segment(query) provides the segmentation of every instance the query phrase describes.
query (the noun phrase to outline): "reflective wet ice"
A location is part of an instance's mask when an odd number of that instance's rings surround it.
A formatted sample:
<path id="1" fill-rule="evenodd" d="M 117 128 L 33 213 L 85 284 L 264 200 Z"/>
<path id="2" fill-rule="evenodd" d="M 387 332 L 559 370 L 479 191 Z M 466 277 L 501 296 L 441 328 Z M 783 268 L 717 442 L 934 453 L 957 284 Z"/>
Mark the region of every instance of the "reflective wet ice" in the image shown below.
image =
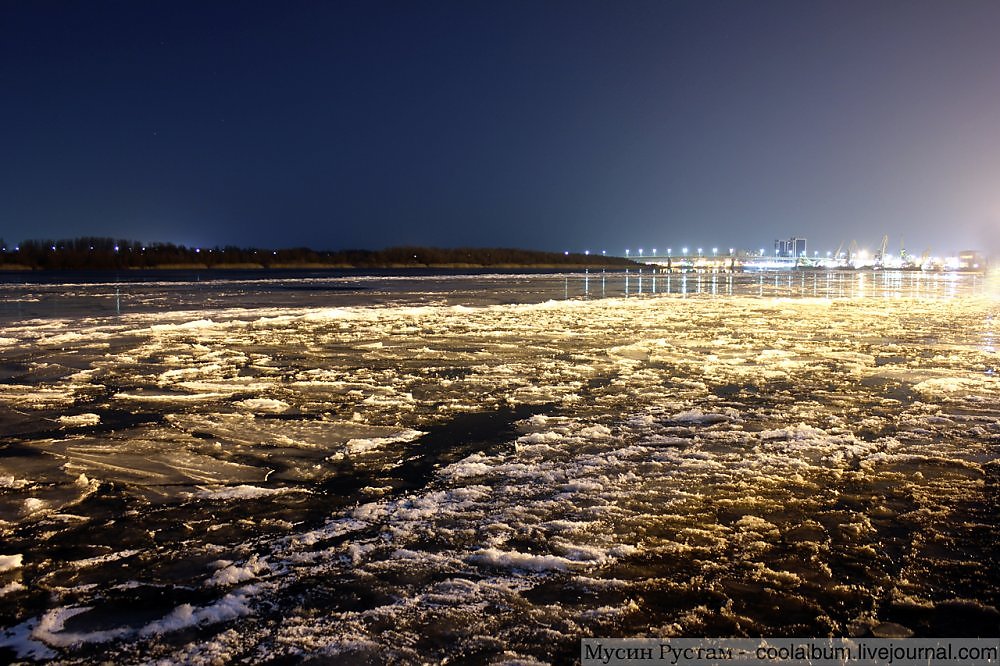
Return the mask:
<path id="1" fill-rule="evenodd" d="M 205 663 L 322 656 L 354 661 L 567 661 L 583 636 L 814 635 L 995 635 L 1000 623 L 996 535 L 1000 408 L 995 335 L 1000 306 L 996 282 L 977 276 L 802 272 L 743 274 L 623 275 L 357 277 L 202 281 L 197 299 L 190 283 L 5 285 L 0 404 L 1 647 L 23 658 L 146 660 Z"/>

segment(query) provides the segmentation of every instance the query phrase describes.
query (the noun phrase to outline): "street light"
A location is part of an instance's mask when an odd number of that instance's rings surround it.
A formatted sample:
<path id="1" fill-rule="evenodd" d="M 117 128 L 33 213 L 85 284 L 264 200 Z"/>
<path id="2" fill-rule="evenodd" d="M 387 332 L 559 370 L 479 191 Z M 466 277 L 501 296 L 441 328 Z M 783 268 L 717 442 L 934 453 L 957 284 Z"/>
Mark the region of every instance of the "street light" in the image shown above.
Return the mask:
<path id="1" fill-rule="evenodd" d="M 630 253 L 630 250 L 628 249 L 626 249 L 625 252 L 626 257 L 629 257 Z"/>
<path id="2" fill-rule="evenodd" d="M 717 247 L 713 247 L 712 252 L 713 250 L 713 256 L 717 256 L 718 249 Z"/>
<path id="3" fill-rule="evenodd" d="M 685 257 L 688 252 L 688 248 L 687 247 L 683 247 L 682 249 L 682 253 Z"/>

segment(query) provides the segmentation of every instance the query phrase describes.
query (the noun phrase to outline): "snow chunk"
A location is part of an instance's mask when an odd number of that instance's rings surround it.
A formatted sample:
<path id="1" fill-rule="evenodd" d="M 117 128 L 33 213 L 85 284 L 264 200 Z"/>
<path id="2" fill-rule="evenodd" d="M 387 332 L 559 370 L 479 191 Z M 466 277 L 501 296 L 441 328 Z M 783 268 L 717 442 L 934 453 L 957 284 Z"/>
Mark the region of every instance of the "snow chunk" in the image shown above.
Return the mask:
<path id="1" fill-rule="evenodd" d="M 719 413 L 706 413 L 696 409 L 679 412 L 671 416 L 671 420 L 678 423 L 690 424 L 707 425 L 731 421 L 738 416 L 737 410 L 728 408 Z"/>
<path id="2" fill-rule="evenodd" d="M 200 319 L 177 324 L 155 324 L 150 326 L 150 330 L 154 332 L 189 331 L 211 328 L 217 325 L 212 319 Z"/>
<path id="3" fill-rule="evenodd" d="M 244 566 L 238 566 L 231 564 L 216 571 L 205 583 L 206 586 L 228 586 L 233 585 L 253 579 L 263 572 L 270 571 L 270 567 L 265 559 L 258 558 L 257 554 L 253 556 L 245 562 Z"/>
<path id="4" fill-rule="evenodd" d="M 778 530 L 775 525 L 757 516 L 751 515 L 745 515 L 737 521 L 734 526 L 744 530 L 760 533 L 769 533 Z"/>
<path id="5" fill-rule="evenodd" d="M 502 568 L 517 569 L 540 572 L 552 570 L 557 571 L 566 571 L 579 566 L 581 563 L 568 558 L 551 555 L 535 555 L 513 551 L 503 551 L 491 548 L 477 550 L 468 557 L 468 561 L 478 564 Z"/>
<path id="6" fill-rule="evenodd" d="M 562 434 L 555 432 L 546 432 L 544 433 L 533 433 L 526 435 L 520 437 L 516 440 L 517 444 L 539 444 L 559 441 L 563 438 Z"/>
<path id="7" fill-rule="evenodd" d="M 426 433 L 416 430 L 406 430 L 388 437 L 374 438 L 358 438 L 349 440 L 346 445 L 347 453 L 352 454 L 358 454 L 376 450 L 388 444 L 414 441 Z"/>
<path id="8" fill-rule="evenodd" d="M 26 479 L 18 479 L 12 475 L 4 475 L 0 477 L 0 488 L 17 489 L 23 488 L 30 484 Z"/>
<path id="9" fill-rule="evenodd" d="M 781 429 L 761 431 L 758 435 L 764 440 L 793 440 L 797 441 L 826 438 L 827 434 L 824 430 L 800 423 L 793 427 Z"/>
<path id="10" fill-rule="evenodd" d="M 574 434 L 589 439 L 607 439 L 612 436 L 612 432 L 608 427 L 598 424 L 583 428 Z"/>
<path id="11" fill-rule="evenodd" d="M 264 398 L 252 398 L 236 402 L 236 404 L 247 409 L 263 412 L 279 413 L 288 410 L 291 406 L 282 400 Z"/>
<path id="12" fill-rule="evenodd" d="M 304 489 L 287 487 L 269 488 L 265 488 L 245 484 L 216 490 L 201 490 L 193 496 L 204 499 L 228 500 L 251 499 L 257 499 L 263 497 L 294 493 L 304 493 L 309 492 Z"/>
<path id="13" fill-rule="evenodd" d="M 931 396 L 973 389 L 974 384 L 970 380 L 962 378 L 952 377 L 945 378 L 934 378 L 925 380 L 914 385 L 913 390 L 919 393 L 927 396 Z"/>
<path id="14" fill-rule="evenodd" d="M 460 461 L 449 466 L 446 471 L 449 476 L 458 479 L 465 477 L 488 475 L 494 470 L 495 466 L 482 462 L 483 458 L 480 454 L 475 454 L 474 456 L 470 456 L 464 460 Z"/>
<path id="15" fill-rule="evenodd" d="M 16 554 L 14 555 L 0 555 L 0 572 L 12 570 L 22 567 L 23 555 L 21 554 Z"/>
<path id="16" fill-rule="evenodd" d="M 91 413 L 86 413 L 77 415 L 66 415 L 58 417 L 60 424 L 65 427 L 78 427 L 98 425 L 101 420 L 99 415 Z"/>
<path id="17" fill-rule="evenodd" d="M 223 622 L 253 614 L 248 603 L 247 595 L 243 593 L 229 593 L 214 604 L 202 607 L 195 607 L 190 604 L 183 604 L 177 607 L 169 614 L 163 618 L 144 627 L 140 633 L 144 635 L 155 635 L 178 630 L 193 626 Z"/>

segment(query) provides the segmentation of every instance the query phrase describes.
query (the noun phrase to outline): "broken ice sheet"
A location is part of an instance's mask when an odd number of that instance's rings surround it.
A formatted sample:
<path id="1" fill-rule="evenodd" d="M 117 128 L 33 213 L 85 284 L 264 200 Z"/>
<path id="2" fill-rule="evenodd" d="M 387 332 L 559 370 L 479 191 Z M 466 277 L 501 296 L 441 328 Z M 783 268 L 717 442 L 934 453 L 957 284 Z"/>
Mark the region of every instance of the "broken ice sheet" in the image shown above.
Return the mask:
<path id="1" fill-rule="evenodd" d="M 9 412 L 0 475 L 5 555 L 22 555 L 20 566 L 0 573 L 10 609 L 1 641 L 18 654 L 113 658 L 126 654 L 182 662 L 225 654 L 233 658 L 372 655 L 408 661 L 421 640 L 442 660 L 454 644 L 472 645 L 488 656 L 508 650 L 550 662 L 571 654 L 580 635 L 816 635 L 876 632 L 889 622 L 922 635 L 995 632 L 999 623 L 995 531 L 997 445 L 1000 437 L 996 351 L 985 342 L 1000 308 L 990 295 L 949 298 L 905 292 L 888 297 L 781 298 L 696 294 L 514 304 L 341 304 L 336 307 L 229 309 L 134 314 L 116 328 L 101 320 L 62 320 L 3 331 L 31 362 L 3 392 L 11 408 L 33 414 L 31 423 Z M 99 328 L 103 347 L 78 346 L 74 371 L 53 371 L 48 359 L 90 339 Z M 130 619 L 121 610 L 141 605 L 149 612 Z"/>

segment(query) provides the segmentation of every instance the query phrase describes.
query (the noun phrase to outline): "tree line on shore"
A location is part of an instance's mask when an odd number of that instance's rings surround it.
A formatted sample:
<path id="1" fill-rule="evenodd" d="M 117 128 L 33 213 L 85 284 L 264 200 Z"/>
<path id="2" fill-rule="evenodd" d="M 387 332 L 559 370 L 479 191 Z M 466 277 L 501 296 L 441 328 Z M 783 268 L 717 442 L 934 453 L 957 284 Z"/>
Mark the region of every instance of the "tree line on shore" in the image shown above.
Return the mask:
<path id="1" fill-rule="evenodd" d="M 465 267 L 572 266 L 594 267 L 629 266 L 635 263 L 624 258 L 582 253 L 558 253 L 506 248 L 451 248 L 395 247 L 382 250 L 354 250 L 318 251 L 307 248 L 275 249 L 226 247 L 195 248 L 169 243 L 142 243 L 134 240 L 90 237 L 59 240 L 28 240 L 12 246 L 0 241 L 0 270 L 14 268 L 38 270 L 143 269 L 196 267 L 203 268 L 289 268 L 300 267 L 371 268 L 451 266 Z"/>

